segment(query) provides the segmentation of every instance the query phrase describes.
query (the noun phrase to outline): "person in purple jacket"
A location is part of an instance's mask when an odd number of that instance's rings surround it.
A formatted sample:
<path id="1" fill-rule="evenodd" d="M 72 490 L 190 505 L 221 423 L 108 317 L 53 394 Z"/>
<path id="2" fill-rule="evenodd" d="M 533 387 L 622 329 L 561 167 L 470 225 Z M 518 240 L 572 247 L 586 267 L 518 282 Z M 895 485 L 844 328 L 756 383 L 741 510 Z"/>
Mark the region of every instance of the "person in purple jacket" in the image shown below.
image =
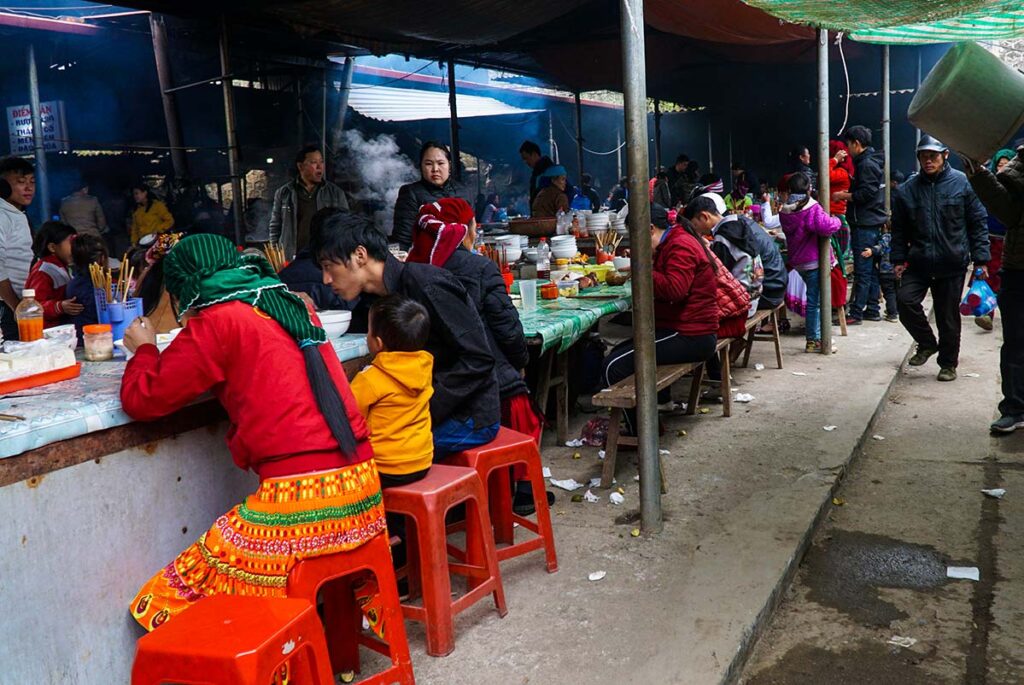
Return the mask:
<path id="1" fill-rule="evenodd" d="M 829 237 L 841 228 L 841 219 L 829 215 L 810 195 L 810 181 L 807 175 L 797 171 L 788 178 L 789 202 L 782 206 L 779 218 L 787 240 L 790 266 L 798 272 L 806 284 L 806 352 L 820 352 L 822 348 L 821 335 L 819 269 L 819 236 Z M 829 261 L 835 263 L 834 254 Z"/>

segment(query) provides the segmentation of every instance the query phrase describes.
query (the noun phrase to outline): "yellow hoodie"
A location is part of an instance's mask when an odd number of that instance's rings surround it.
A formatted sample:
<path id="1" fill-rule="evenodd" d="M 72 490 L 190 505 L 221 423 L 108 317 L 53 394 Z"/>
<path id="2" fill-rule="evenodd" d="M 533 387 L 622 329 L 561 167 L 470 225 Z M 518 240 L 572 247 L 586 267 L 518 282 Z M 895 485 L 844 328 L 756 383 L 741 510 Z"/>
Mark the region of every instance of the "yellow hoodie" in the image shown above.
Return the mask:
<path id="1" fill-rule="evenodd" d="M 376 464 L 379 472 L 391 475 L 403 475 L 427 469 L 432 465 L 433 441 L 429 404 L 432 394 L 432 355 L 426 351 L 412 352 L 392 352 L 382 351 L 376 355 L 371 365 L 355 376 L 351 383 L 351 388 L 360 411 L 367 421 Z"/>

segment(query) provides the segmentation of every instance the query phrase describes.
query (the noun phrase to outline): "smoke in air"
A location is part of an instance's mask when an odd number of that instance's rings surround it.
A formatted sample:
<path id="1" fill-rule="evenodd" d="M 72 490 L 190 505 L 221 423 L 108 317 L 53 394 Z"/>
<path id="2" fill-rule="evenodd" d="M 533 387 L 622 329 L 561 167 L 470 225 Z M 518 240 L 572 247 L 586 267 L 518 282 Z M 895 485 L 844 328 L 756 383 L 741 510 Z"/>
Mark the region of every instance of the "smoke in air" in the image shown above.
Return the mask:
<path id="1" fill-rule="evenodd" d="M 400 186 L 420 179 L 420 174 L 409 158 L 402 154 L 394 136 L 382 134 L 367 139 L 359 130 L 350 129 L 343 132 L 343 143 L 337 168 L 337 177 L 345 181 L 348 188 L 355 188 L 354 198 L 376 208 L 374 219 L 376 226 L 386 234 L 390 234 L 393 224 L 394 207 Z"/>

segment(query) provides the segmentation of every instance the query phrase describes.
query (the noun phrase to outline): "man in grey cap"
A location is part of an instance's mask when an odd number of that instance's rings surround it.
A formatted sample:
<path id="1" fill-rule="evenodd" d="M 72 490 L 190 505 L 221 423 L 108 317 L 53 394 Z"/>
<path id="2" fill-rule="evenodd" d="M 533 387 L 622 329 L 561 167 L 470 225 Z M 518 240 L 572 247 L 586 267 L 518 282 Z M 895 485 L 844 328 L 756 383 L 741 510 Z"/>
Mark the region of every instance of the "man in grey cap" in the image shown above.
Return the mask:
<path id="1" fill-rule="evenodd" d="M 896 277 L 900 282 L 897 299 L 901 322 L 917 343 L 917 351 L 908 362 L 913 366 L 922 366 L 937 352 L 940 369 L 938 381 L 955 381 L 960 345 L 961 325 L 959 307 L 967 267 L 971 262 L 986 275 L 990 253 L 986 212 L 965 174 L 950 167 L 948 163 L 949 149 L 933 137 L 924 134 L 916 150 L 921 170 L 900 187 L 893 202 L 891 259 Z M 939 338 L 929 325 L 922 305 L 923 299 L 930 289 Z"/>

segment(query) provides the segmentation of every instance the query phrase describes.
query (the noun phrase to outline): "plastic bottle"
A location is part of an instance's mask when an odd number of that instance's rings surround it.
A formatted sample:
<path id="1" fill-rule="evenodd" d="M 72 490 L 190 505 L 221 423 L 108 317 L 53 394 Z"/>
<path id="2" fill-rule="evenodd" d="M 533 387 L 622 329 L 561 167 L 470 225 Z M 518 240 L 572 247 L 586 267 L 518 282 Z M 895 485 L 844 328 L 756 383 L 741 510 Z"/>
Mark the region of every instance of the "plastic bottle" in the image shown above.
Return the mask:
<path id="1" fill-rule="evenodd" d="M 34 299 L 35 295 L 35 289 L 27 289 L 22 292 L 23 297 L 16 310 L 15 314 L 19 330 L 19 338 L 23 343 L 43 339 L 44 315 L 42 306 Z"/>
<path id="2" fill-rule="evenodd" d="M 541 237 L 538 245 L 537 278 L 546 280 L 550 278 L 550 249 L 545 237 Z"/>

